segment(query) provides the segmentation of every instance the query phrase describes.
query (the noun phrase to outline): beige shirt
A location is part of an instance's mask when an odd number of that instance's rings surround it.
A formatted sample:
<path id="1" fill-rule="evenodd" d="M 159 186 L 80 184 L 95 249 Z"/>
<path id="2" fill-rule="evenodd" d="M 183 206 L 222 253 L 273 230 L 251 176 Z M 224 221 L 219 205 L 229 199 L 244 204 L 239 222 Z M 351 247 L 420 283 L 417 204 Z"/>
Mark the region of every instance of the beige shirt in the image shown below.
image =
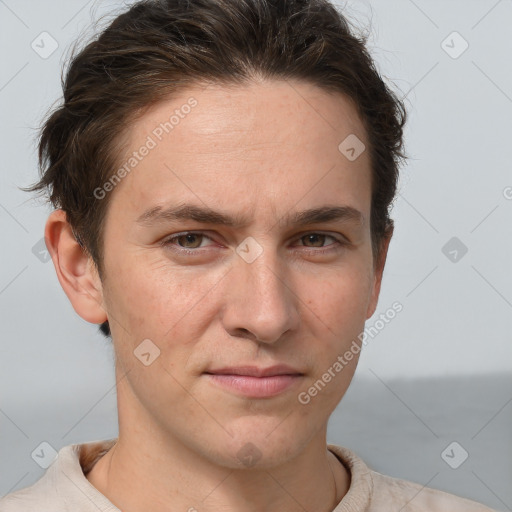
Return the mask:
<path id="1" fill-rule="evenodd" d="M 84 477 L 99 459 L 112 447 L 116 440 L 110 440 L 71 445 L 66 446 L 60 449 L 57 457 L 38 481 L 33 485 L 7 495 L 0 500 L 0 512 L 121 512 Z M 328 449 L 336 455 L 351 475 L 350 489 L 332 512 L 485 512 L 494 512 L 490 508 L 460 497 L 414 483 L 383 475 L 368 468 L 358 456 L 346 448 L 328 444 Z"/>

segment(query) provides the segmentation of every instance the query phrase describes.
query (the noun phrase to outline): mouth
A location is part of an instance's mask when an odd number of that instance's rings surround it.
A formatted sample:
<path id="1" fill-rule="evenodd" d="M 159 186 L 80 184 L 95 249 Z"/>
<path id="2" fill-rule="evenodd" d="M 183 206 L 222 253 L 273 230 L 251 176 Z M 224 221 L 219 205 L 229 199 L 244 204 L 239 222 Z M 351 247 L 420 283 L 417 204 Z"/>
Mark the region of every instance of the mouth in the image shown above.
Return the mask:
<path id="1" fill-rule="evenodd" d="M 269 377 L 285 375 L 304 375 L 303 373 L 288 365 L 280 364 L 281 365 L 276 365 L 265 368 L 261 367 L 251 366 L 223 367 L 223 368 L 207 370 L 205 374 L 222 375 L 232 375 L 256 377 Z"/>
<path id="2" fill-rule="evenodd" d="M 252 398 L 266 398 L 275 396 L 289 389 L 300 382 L 305 374 L 287 365 L 277 365 L 266 368 L 260 368 L 252 366 L 246 366 L 215 369 L 204 372 L 211 382 L 225 390 L 246 396 Z"/>

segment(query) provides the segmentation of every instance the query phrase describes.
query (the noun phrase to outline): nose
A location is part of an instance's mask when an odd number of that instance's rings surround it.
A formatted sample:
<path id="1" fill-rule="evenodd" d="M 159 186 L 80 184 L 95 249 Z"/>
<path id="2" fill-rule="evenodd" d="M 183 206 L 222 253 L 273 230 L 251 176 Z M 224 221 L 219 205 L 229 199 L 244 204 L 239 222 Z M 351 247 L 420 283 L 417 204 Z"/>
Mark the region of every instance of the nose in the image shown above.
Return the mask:
<path id="1" fill-rule="evenodd" d="M 291 272 L 279 258 L 275 251 L 268 244 L 254 261 L 250 262 L 235 253 L 234 261 L 225 295 L 223 322 L 225 328 L 229 335 L 250 338 L 263 343 L 271 344 L 276 342 L 282 338 L 286 332 L 297 328 L 299 321 L 299 314 L 298 309 L 300 300 L 294 289 L 293 277 Z"/>

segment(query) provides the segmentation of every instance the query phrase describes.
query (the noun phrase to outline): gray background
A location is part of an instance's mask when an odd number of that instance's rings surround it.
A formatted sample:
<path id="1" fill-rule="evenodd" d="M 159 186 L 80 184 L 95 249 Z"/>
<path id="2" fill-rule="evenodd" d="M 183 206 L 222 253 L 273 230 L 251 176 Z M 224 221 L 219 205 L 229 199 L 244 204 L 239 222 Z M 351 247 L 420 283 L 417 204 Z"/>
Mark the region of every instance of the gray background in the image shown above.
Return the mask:
<path id="1" fill-rule="evenodd" d="M 397 300 L 404 309 L 365 346 L 355 381 L 329 424 L 329 441 L 352 448 L 375 470 L 475 499 L 501 511 L 512 510 L 512 350 L 510 322 L 512 310 L 511 231 L 512 211 L 512 41 L 510 34 L 512 7 L 511 0 L 391 0 L 344 2 L 349 17 L 360 27 L 371 26 L 370 48 L 380 70 L 406 102 L 410 115 L 405 137 L 410 161 L 403 169 L 400 190 L 394 209 L 396 228 L 389 254 L 378 311 L 367 323 L 368 327 Z M 15 187 L 31 184 L 37 177 L 35 139 L 39 122 L 60 93 L 60 71 L 71 44 L 79 34 L 91 35 L 90 21 L 124 4 L 118 2 L 74 0 L 46 1 L 0 0 L 0 98 L 1 116 L 0 231 L 2 238 L 0 277 L 1 344 L 0 373 L 0 496 L 32 483 L 44 473 L 30 456 L 43 440 L 57 449 L 68 444 L 117 436 L 113 357 L 109 342 L 73 311 L 40 244 L 49 209 Z M 440 455 L 453 440 L 460 444 L 454 451 L 455 460 L 467 451 L 467 461 L 453 470 Z M 455 236 L 455 245 L 442 249 Z M 48 57 L 53 43 L 59 46 Z"/>

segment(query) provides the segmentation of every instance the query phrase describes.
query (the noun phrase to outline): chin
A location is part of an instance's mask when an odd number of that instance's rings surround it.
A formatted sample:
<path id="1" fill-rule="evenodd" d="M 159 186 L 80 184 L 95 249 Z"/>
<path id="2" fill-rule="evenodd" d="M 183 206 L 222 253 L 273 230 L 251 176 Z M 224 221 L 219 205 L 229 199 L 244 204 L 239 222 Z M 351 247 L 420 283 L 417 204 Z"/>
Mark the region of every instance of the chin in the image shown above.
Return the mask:
<path id="1" fill-rule="evenodd" d="M 289 432 L 289 425 L 279 419 L 268 417 L 262 418 L 259 422 L 254 416 L 245 418 L 245 429 L 242 421 L 237 421 L 237 427 L 224 425 L 225 430 L 223 436 L 214 442 L 209 441 L 208 453 L 220 465 L 234 469 L 255 468 L 268 469 L 286 462 L 297 455 L 310 436 L 300 436 L 300 432 Z"/>

